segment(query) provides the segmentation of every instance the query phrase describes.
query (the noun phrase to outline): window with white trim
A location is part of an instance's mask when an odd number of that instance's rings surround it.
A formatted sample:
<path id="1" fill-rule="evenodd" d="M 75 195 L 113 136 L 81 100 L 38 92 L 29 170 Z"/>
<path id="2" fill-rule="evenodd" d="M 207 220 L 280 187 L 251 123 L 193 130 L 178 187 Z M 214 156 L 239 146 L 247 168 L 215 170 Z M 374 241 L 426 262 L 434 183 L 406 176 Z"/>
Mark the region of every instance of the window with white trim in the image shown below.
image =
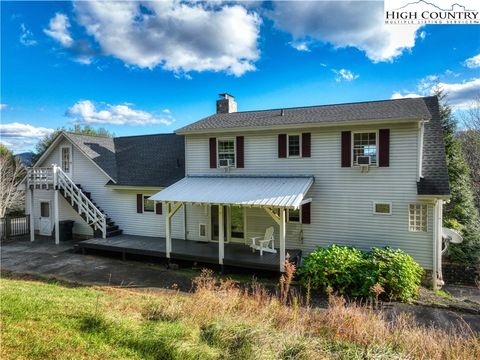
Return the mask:
<path id="1" fill-rule="evenodd" d="M 409 231 L 414 232 L 428 232 L 428 205 L 424 204 L 409 204 Z"/>
<path id="2" fill-rule="evenodd" d="M 204 237 L 206 237 L 206 224 L 200 223 L 199 226 L 199 236 L 203 238 Z"/>
<path id="3" fill-rule="evenodd" d="M 153 200 L 149 200 L 149 197 L 152 195 L 144 195 L 143 198 L 143 211 L 146 212 L 154 212 L 155 210 L 155 201 Z"/>
<path id="4" fill-rule="evenodd" d="M 64 172 L 70 172 L 70 147 L 62 147 L 61 150 L 61 167 Z"/>
<path id="5" fill-rule="evenodd" d="M 300 156 L 301 144 L 300 135 L 288 135 L 287 139 L 288 149 L 288 157 L 298 157 Z"/>
<path id="6" fill-rule="evenodd" d="M 217 163 L 219 163 L 219 160 L 225 159 L 229 159 L 231 164 L 231 166 L 235 166 L 235 160 L 236 156 L 235 151 L 235 140 L 233 139 L 219 139 L 217 144 L 218 152 L 217 150 L 218 156 Z"/>
<path id="7" fill-rule="evenodd" d="M 353 153 L 353 164 L 358 166 L 357 157 L 360 156 L 370 156 L 372 165 L 377 165 L 377 148 L 378 150 L 377 142 L 377 132 L 354 132 L 353 135 L 352 147 Z"/>
<path id="8" fill-rule="evenodd" d="M 385 215 L 391 215 L 392 213 L 392 203 L 390 202 L 374 202 L 373 205 L 373 212 L 374 214 Z"/>
<path id="9" fill-rule="evenodd" d="M 301 212 L 300 208 L 295 210 L 293 209 L 287 209 L 287 221 L 290 223 L 300 223 L 301 217 Z"/>

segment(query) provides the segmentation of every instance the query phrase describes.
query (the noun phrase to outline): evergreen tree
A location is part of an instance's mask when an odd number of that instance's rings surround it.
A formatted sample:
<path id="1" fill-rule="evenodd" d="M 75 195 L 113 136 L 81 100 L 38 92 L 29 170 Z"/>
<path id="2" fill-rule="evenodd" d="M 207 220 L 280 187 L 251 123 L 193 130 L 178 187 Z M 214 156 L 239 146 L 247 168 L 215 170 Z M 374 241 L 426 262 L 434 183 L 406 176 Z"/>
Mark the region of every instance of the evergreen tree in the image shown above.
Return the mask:
<path id="1" fill-rule="evenodd" d="M 436 89 L 436 95 L 438 96 L 440 104 L 440 118 L 442 123 L 449 180 L 451 195 L 450 202 L 444 206 L 443 218 L 444 226 L 461 230 L 464 241 L 460 244 L 451 244 L 449 248 L 449 257 L 452 261 L 469 264 L 476 264 L 480 262 L 480 217 L 477 209 L 474 204 L 474 197 L 471 186 L 471 180 L 468 166 L 463 156 L 460 142 L 456 136 L 457 126 L 457 122 L 452 112 L 452 108 L 445 102 L 445 95 L 440 89 Z"/>

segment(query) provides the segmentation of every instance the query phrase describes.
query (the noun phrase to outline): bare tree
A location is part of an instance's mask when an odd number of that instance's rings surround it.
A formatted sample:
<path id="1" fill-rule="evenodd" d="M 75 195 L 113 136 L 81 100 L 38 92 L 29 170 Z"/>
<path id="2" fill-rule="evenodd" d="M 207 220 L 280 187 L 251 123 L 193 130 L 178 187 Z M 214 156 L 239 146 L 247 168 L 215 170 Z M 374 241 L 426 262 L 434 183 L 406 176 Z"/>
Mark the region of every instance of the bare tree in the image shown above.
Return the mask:
<path id="1" fill-rule="evenodd" d="M 24 191 L 19 191 L 18 186 L 25 174 L 25 167 L 20 163 L 19 159 L 15 158 L 11 153 L 3 148 L 0 152 L 0 218 L 4 217 L 8 210 L 17 209 L 23 203 L 24 195 Z"/>
<path id="2" fill-rule="evenodd" d="M 462 146 L 462 151 L 470 169 L 470 174 L 472 181 L 472 185 L 475 198 L 475 205 L 480 211 L 480 97 L 477 97 L 474 101 L 473 106 L 467 111 L 461 115 L 461 118 L 464 128 L 458 135 Z"/>

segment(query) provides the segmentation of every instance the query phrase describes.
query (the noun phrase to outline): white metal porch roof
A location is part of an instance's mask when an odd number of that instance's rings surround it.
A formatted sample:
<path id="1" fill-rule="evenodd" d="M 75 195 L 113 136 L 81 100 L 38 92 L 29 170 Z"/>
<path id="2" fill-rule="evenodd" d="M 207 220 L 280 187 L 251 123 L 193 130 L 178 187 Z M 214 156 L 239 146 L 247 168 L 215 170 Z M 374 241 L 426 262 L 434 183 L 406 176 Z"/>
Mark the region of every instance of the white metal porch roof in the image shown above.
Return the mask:
<path id="1" fill-rule="evenodd" d="M 260 207 L 274 207 L 299 208 L 306 194 L 314 181 L 313 176 L 196 176 L 188 176 L 150 197 L 151 200 L 171 202 L 236 205 Z"/>

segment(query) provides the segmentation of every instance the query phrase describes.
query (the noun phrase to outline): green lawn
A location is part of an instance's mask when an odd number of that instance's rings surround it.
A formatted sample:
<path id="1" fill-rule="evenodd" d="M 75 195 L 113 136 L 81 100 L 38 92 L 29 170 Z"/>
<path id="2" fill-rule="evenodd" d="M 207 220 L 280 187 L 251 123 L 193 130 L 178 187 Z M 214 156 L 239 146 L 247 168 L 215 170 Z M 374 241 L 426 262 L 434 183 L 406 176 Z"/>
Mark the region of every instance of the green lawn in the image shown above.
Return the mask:
<path id="1" fill-rule="evenodd" d="M 359 339 L 344 331 L 345 325 L 357 322 L 362 326 L 367 326 L 360 315 L 353 313 L 351 319 L 343 319 L 342 306 L 325 316 L 318 314 L 305 317 L 301 310 L 287 308 L 276 300 L 254 299 L 243 294 L 228 284 L 219 290 L 210 290 L 211 283 L 207 283 L 202 291 L 190 295 L 176 292 L 144 293 L 112 288 L 76 287 L 53 283 L 11 279 L 0 279 L 1 313 L 1 359 L 222 359 L 354 359 L 373 358 L 378 359 L 411 358 L 403 345 L 381 339 L 371 340 L 364 335 Z M 251 314 L 250 306 L 258 307 Z"/>

